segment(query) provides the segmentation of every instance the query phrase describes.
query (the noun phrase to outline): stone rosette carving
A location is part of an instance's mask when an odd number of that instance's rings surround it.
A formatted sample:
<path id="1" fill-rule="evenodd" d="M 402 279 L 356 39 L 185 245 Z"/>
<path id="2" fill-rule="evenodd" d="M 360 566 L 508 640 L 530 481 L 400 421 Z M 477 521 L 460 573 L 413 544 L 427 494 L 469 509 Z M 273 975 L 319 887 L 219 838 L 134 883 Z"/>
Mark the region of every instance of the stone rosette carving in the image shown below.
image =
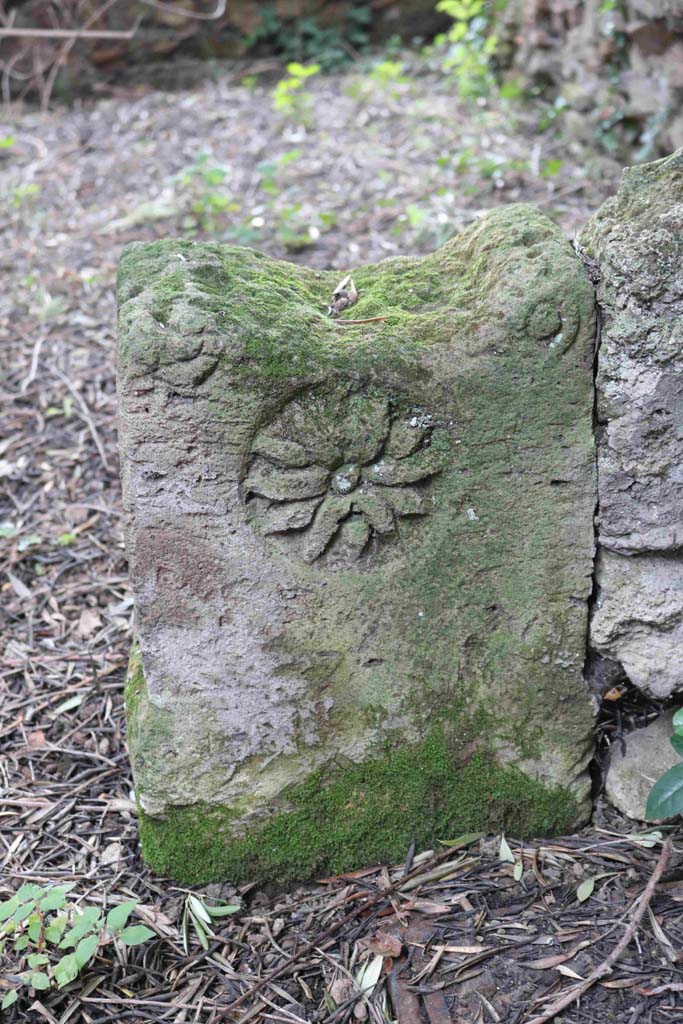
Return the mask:
<path id="1" fill-rule="evenodd" d="M 386 395 L 347 391 L 331 394 L 309 393 L 290 402 L 254 437 L 241 489 L 251 522 L 261 534 L 288 540 L 298 536 L 301 558 L 310 563 L 322 558 L 329 564 L 352 564 L 398 529 L 400 518 L 426 516 L 430 507 L 429 482 L 441 471 L 448 442 L 446 431 L 438 427 L 433 416 L 421 408 L 400 408 Z"/>

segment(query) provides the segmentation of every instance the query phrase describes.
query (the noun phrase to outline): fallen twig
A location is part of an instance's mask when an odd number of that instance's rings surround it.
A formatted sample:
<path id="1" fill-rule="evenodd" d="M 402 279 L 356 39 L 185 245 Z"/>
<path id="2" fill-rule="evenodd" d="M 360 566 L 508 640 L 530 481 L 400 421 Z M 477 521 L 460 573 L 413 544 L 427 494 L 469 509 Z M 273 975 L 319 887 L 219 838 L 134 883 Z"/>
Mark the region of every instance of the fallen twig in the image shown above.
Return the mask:
<path id="1" fill-rule="evenodd" d="M 527 1024 L 546 1024 L 583 995 L 601 978 L 608 974 L 634 936 L 654 894 L 657 885 L 665 869 L 671 855 L 671 839 L 667 838 L 663 845 L 662 850 L 650 880 L 634 907 L 631 920 L 618 944 L 605 960 L 591 973 L 589 977 L 559 999 L 544 1013 L 527 1022 Z"/>

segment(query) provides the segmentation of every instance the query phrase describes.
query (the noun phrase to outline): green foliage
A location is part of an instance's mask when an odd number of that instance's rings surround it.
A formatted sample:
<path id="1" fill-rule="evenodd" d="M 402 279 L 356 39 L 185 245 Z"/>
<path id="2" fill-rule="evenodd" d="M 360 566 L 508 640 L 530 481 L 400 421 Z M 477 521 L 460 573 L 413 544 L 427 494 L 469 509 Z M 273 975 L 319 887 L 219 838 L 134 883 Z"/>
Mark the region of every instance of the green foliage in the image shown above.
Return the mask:
<path id="1" fill-rule="evenodd" d="M 18 209 L 25 205 L 31 204 L 36 198 L 40 191 L 40 186 L 34 183 L 28 183 L 15 186 L 11 191 L 10 196 L 10 200 L 11 204 L 14 208 Z"/>
<path id="2" fill-rule="evenodd" d="M 486 0 L 439 0 L 435 9 L 449 16 L 453 22 L 448 31 L 435 39 L 435 47 L 445 47 L 445 54 L 442 59 L 443 70 L 454 78 L 461 96 L 466 99 L 474 99 L 487 96 L 497 84 L 492 68 L 492 60 L 498 48 L 498 38 L 491 30 L 491 13 L 499 6 Z"/>
<path id="3" fill-rule="evenodd" d="M 302 154 L 302 150 L 296 149 L 284 153 L 276 159 L 271 161 L 262 161 L 257 166 L 257 170 L 261 177 L 261 188 L 268 196 L 277 196 L 281 190 L 281 171 L 288 166 L 301 158 Z"/>
<path id="4" fill-rule="evenodd" d="M 273 106 L 274 110 L 301 124 L 308 124 L 312 107 L 312 101 L 305 89 L 306 82 L 313 76 L 320 72 L 322 66 L 318 63 L 304 65 L 298 62 L 290 62 L 287 66 L 288 77 L 281 79 L 277 84 L 273 92 Z"/>
<path id="5" fill-rule="evenodd" d="M 369 78 L 375 83 L 381 87 L 385 88 L 392 85 L 409 83 L 410 79 L 404 74 L 404 62 L 400 60 L 385 59 L 373 66 L 369 74 Z"/>
<path id="6" fill-rule="evenodd" d="M 179 174 L 176 179 L 176 185 L 187 197 L 189 210 L 183 226 L 187 228 L 198 228 L 210 232 L 215 232 L 221 227 L 223 216 L 227 213 L 233 213 L 241 209 L 241 205 L 232 194 L 228 187 L 230 167 L 212 162 L 211 153 L 201 152 L 195 162 Z"/>
<path id="7" fill-rule="evenodd" d="M 558 96 L 553 103 L 545 106 L 538 122 L 538 131 L 544 132 L 554 124 L 566 111 L 569 105 L 566 99 L 562 96 Z"/>
<path id="8" fill-rule="evenodd" d="M 49 886 L 25 884 L 7 901 L 0 904 L 0 956 L 8 966 L 7 973 L 11 975 L 12 987 L 7 990 L 0 1007 L 5 1010 L 16 1002 L 22 989 L 45 990 L 52 988 L 60 989 L 76 979 L 81 972 L 92 963 L 101 947 L 114 943 L 132 946 L 140 944 L 154 936 L 154 932 L 142 925 L 125 927 L 138 901 L 133 900 L 112 908 L 105 917 L 98 906 L 77 906 L 67 900 L 72 884 Z"/>
<path id="9" fill-rule="evenodd" d="M 247 45 L 250 50 L 261 47 L 269 53 L 274 53 L 290 61 L 315 62 L 326 72 L 334 71 L 348 64 L 368 47 L 372 12 L 368 3 L 354 3 L 346 13 L 343 25 L 322 25 L 312 16 L 297 18 L 280 17 L 273 3 L 262 5 L 260 9 L 261 21 L 258 27 L 247 39 Z"/>
<path id="10" fill-rule="evenodd" d="M 660 777 L 651 789 L 647 800 L 646 815 L 647 819 L 664 819 L 683 814 L 683 762 L 671 768 Z M 683 708 L 679 708 L 674 714 L 672 723 L 674 731 L 670 739 L 671 744 L 677 754 L 683 758 Z"/>

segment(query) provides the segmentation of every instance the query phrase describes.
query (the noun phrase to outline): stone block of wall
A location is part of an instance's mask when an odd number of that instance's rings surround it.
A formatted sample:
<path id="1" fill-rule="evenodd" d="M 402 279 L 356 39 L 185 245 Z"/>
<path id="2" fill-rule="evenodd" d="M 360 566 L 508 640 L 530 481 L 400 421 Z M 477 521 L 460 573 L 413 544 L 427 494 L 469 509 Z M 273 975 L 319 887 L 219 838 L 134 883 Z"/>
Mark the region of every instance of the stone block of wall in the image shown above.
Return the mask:
<path id="1" fill-rule="evenodd" d="M 683 689 L 683 563 L 680 555 L 683 550 L 683 149 L 663 160 L 625 170 L 617 196 L 602 205 L 580 238 L 589 255 L 597 261 L 601 277 L 597 291 L 602 321 L 597 385 L 600 557 L 597 564 L 597 598 L 591 629 L 591 644 L 602 656 L 620 662 L 634 685 L 660 699 Z"/>
<path id="2" fill-rule="evenodd" d="M 369 322 L 338 324 L 324 315 L 339 272 L 318 272 L 275 261 L 248 249 L 175 241 L 132 245 L 121 262 L 119 360 L 120 434 L 127 539 L 141 651 L 133 660 L 127 686 L 129 733 L 145 856 L 155 868 L 183 880 L 298 877 L 403 855 L 413 839 L 422 845 L 466 830 L 507 828 L 523 835 L 566 829 L 586 819 L 593 705 L 582 677 L 593 557 L 593 515 L 596 497 L 593 433 L 594 292 L 579 259 L 548 218 L 527 206 L 490 212 L 432 256 L 395 259 L 353 271 L 360 299 L 344 316 Z"/>

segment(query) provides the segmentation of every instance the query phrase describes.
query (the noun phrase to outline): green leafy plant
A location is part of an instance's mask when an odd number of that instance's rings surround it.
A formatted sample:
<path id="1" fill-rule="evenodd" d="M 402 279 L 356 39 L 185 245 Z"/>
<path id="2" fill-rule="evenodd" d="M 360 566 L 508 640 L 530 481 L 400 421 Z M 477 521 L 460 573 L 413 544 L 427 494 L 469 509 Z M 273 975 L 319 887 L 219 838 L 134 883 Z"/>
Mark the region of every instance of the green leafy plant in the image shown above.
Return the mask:
<path id="1" fill-rule="evenodd" d="M 300 123 L 305 124 L 309 121 L 312 105 L 312 101 L 305 88 L 308 81 L 321 70 L 321 65 L 317 63 L 306 65 L 296 62 L 290 62 L 287 66 L 288 76 L 278 82 L 273 92 L 273 106 L 275 111 L 279 112 Z"/>
<path id="2" fill-rule="evenodd" d="M 443 70 L 453 76 L 462 98 L 473 99 L 488 95 L 497 84 L 492 69 L 492 60 L 498 48 L 498 38 L 490 29 L 490 9 L 498 5 L 482 0 L 439 0 L 435 9 L 449 16 L 452 20 L 452 24 L 446 33 L 437 36 L 434 42 L 436 47 L 446 46 L 445 56 L 441 59 Z"/>
<path id="3" fill-rule="evenodd" d="M 202 948 L 206 950 L 209 948 L 209 938 L 216 937 L 212 927 L 216 919 L 234 914 L 241 910 L 240 904 L 209 904 L 206 899 L 195 894 L 188 894 L 185 901 L 182 923 L 182 935 L 185 952 L 189 954 L 190 940 L 190 927 L 192 927 Z"/>
<path id="4" fill-rule="evenodd" d="M 132 900 L 115 906 L 105 915 L 99 906 L 77 906 L 67 900 L 72 884 L 53 886 L 25 884 L 7 901 L 0 904 L 0 961 L 6 969 L 8 987 L 0 1006 L 3 1011 L 18 1001 L 22 989 L 40 991 L 52 988 L 60 989 L 76 979 L 95 959 L 101 947 L 111 944 L 138 945 L 153 937 L 155 933 L 144 925 L 129 926 L 127 922 L 138 901 Z"/>
<path id="5" fill-rule="evenodd" d="M 320 237 L 320 230 L 316 225 L 311 223 L 311 218 L 303 209 L 302 204 L 294 203 L 288 206 L 281 207 L 274 211 L 275 235 L 278 241 L 288 252 L 299 252 L 313 244 Z"/>
<path id="6" fill-rule="evenodd" d="M 286 59 L 306 62 L 315 60 L 325 72 L 333 71 L 351 63 L 358 55 L 366 50 L 370 40 L 371 6 L 363 1 L 353 4 L 345 10 L 343 23 L 324 25 L 314 16 L 308 15 L 301 17 L 282 17 L 273 3 L 259 5 L 260 22 L 245 42 L 249 51 L 262 49 L 270 54 L 280 55 Z"/>
<path id="7" fill-rule="evenodd" d="M 281 192 L 281 173 L 286 167 L 300 159 L 303 150 L 295 149 L 284 153 L 275 159 L 270 161 L 263 161 L 257 164 L 257 170 L 261 177 L 261 188 L 267 195 L 276 196 Z"/>
<path id="8" fill-rule="evenodd" d="M 175 180 L 177 189 L 186 194 L 189 211 L 183 225 L 187 229 L 195 228 L 214 233 L 223 228 L 226 215 L 233 214 L 241 209 L 241 205 L 234 197 L 228 186 L 231 171 L 229 167 L 214 162 L 210 153 L 203 152 L 199 154 L 195 162 L 180 173 Z"/>
<path id="9" fill-rule="evenodd" d="M 646 818 L 651 819 L 665 819 L 683 813 L 683 761 L 665 772 L 655 783 L 649 793 L 646 806 Z M 679 708 L 674 714 L 672 722 L 674 731 L 670 739 L 670 743 L 678 755 L 683 759 L 683 708 Z"/>

